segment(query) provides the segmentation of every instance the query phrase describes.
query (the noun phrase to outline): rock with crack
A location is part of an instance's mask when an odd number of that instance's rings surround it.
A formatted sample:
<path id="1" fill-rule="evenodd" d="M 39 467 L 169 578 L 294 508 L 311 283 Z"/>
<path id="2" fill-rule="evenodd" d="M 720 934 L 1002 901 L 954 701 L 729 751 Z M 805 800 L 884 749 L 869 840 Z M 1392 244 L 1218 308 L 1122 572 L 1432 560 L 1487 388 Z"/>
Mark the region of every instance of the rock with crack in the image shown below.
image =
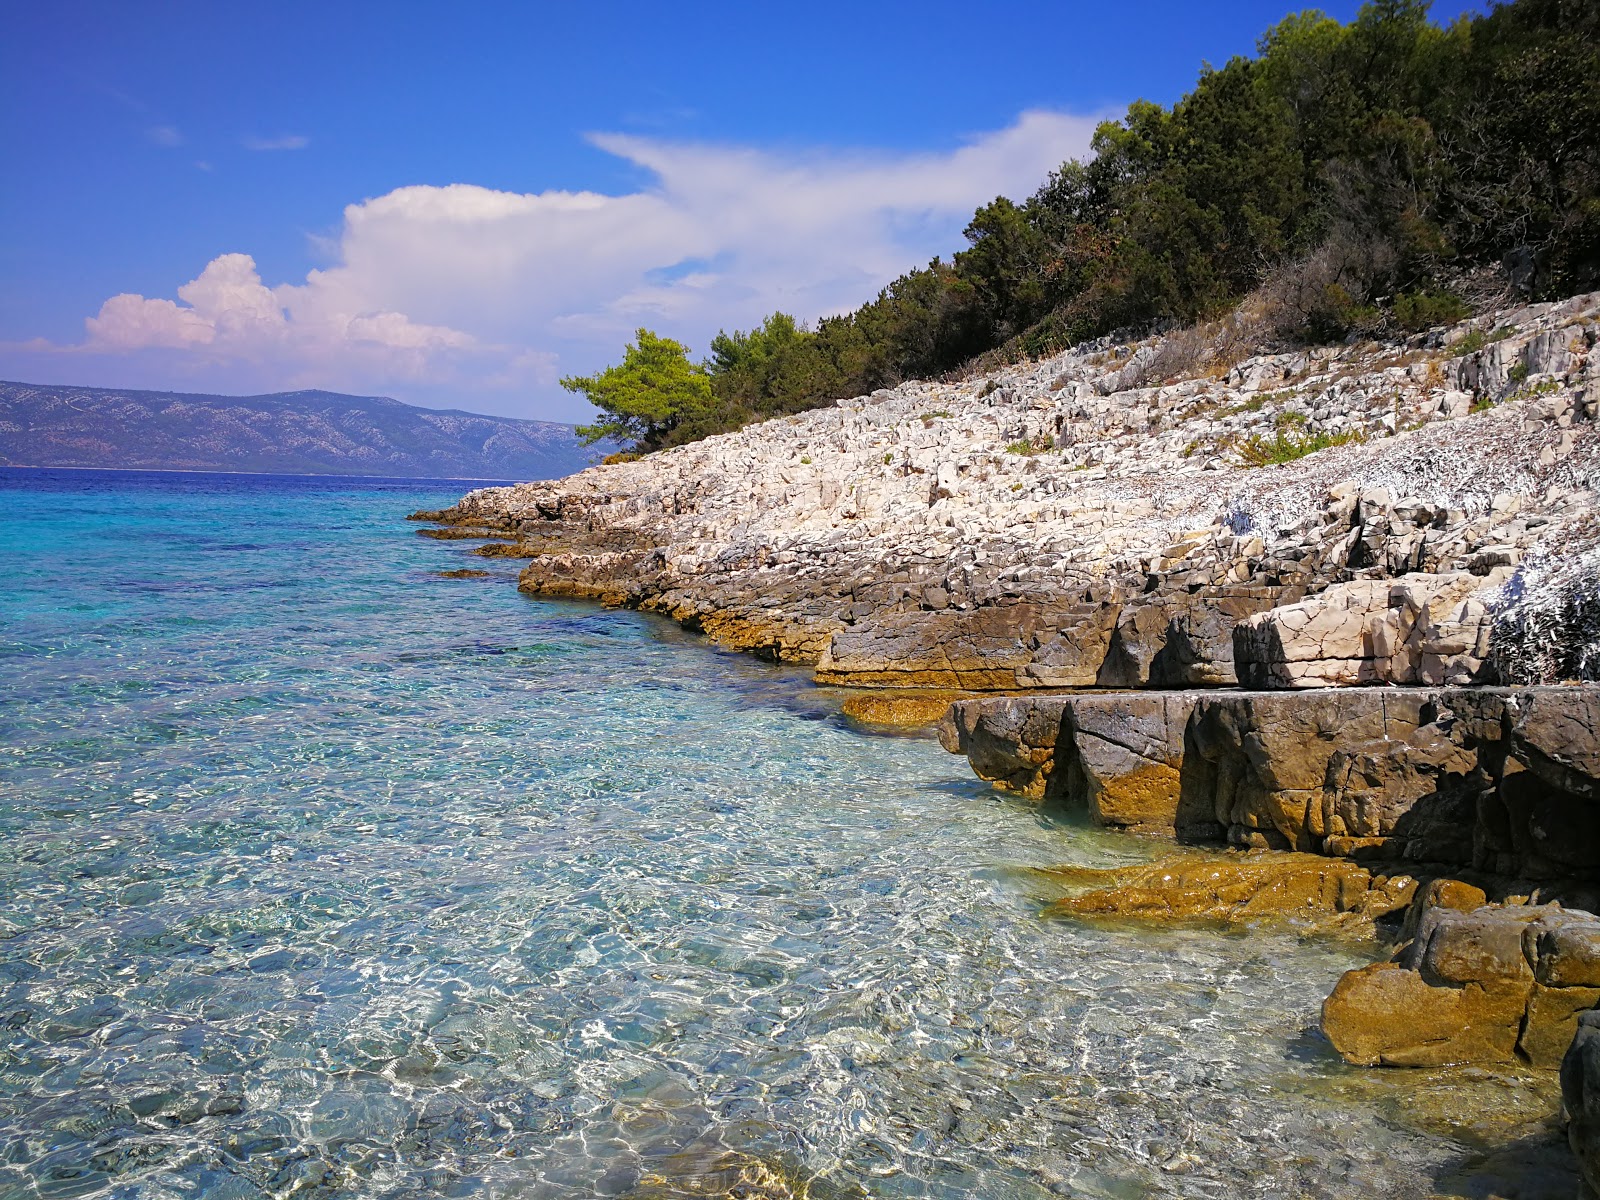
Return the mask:
<path id="1" fill-rule="evenodd" d="M 1099 824 L 1143 831 L 1173 832 L 1178 825 L 1179 767 L 1183 752 L 1183 733 L 1194 699 L 1183 693 L 1142 692 L 1075 696 L 1023 697 L 955 703 L 940 723 L 941 742 L 948 751 L 967 755 L 979 776 L 1033 800 L 1057 803 L 1084 810 Z"/>
<path id="2" fill-rule="evenodd" d="M 1465 912 L 1438 906 L 1428 908 L 1416 924 L 1415 935 L 1389 961 L 1350 971 L 1341 979 L 1322 1007 L 1322 1029 L 1338 1051 L 1350 1062 L 1369 1066 L 1432 1066 L 1520 1061 L 1544 1068 L 1558 1065 L 1572 1042 L 1579 1014 L 1600 1003 L 1600 917 L 1551 905 L 1484 905 Z"/>
<path id="3" fill-rule="evenodd" d="M 1336 584 L 1305 600 L 1251 616 L 1234 626 L 1234 664 L 1241 686 L 1253 688 L 1306 688 L 1368 684 L 1463 685 L 1480 682 L 1490 650 L 1494 598 L 1510 575 L 1509 569 L 1501 565 L 1478 575 L 1467 572 L 1436 574 L 1411 573 L 1394 580 L 1366 579 Z"/>
<path id="4" fill-rule="evenodd" d="M 1173 831 L 1186 840 L 1226 840 L 1238 846 L 1353 856 L 1368 864 L 1395 861 L 1543 880 L 1600 881 L 1600 686 L 1559 688 L 1327 689 L 1319 691 L 1125 692 L 968 699 L 955 702 L 939 725 L 944 747 L 967 756 L 978 776 L 1034 800 L 1076 807 L 1101 824 L 1127 828 Z"/>

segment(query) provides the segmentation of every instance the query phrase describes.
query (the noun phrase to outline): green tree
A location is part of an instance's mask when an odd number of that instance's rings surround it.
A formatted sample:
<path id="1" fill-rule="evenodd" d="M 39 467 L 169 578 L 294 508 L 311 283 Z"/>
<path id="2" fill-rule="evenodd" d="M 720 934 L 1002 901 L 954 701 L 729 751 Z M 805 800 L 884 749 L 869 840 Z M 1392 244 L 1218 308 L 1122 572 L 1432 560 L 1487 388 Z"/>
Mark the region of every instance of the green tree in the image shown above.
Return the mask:
<path id="1" fill-rule="evenodd" d="M 711 413 L 713 402 L 710 380 L 703 367 L 690 362 L 686 346 L 640 327 L 634 343 L 627 346 L 622 363 L 589 377 L 564 376 L 559 383 L 567 390 L 581 393 L 604 415 L 597 423 L 576 427 L 586 446 L 608 438 L 635 450 L 652 450 L 666 443 L 672 432 L 682 425 L 703 422 Z"/>

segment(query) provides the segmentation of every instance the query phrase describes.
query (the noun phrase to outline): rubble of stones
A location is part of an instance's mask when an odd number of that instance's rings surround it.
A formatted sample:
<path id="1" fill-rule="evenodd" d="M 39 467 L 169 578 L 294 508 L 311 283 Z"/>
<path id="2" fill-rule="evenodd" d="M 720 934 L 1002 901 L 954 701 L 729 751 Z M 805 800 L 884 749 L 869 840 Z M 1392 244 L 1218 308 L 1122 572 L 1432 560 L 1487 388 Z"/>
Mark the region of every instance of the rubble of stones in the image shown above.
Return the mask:
<path id="1" fill-rule="evenodd" d="M 587 597 L 664 612 L 732 647 L 816 665 L 819 681 L 860 686 L 1002 690 L 1061 687 L 1300 686 L 1390 682 L 1441 685 L 1566 673 L 1593 668 L 1597 521 L 1600 294 L 1502 312 L 1396 343 L 1351 345 L 1248 358 L 1220 377 L 1143 381 L 1160 343 L 1097 344 L 965 382 L 916 382 L 554 482 L 474 491 L 441 519 L 520 535 L 525 591 Z M 1247 466 L 1242 446 L 1323 436 L 1355 439 L 1280 465 Z M 1550 629 L 1582 633 L 1575 644 L 1550 646 Z"/>

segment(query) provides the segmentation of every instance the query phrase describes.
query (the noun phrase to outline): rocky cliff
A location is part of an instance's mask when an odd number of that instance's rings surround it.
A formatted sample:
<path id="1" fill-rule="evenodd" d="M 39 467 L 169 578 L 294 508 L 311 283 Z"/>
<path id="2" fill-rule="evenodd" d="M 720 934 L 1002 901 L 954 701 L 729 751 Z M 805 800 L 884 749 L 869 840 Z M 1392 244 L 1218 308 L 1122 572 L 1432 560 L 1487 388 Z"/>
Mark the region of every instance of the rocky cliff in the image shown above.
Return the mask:
<path id="1" fill-rule="evenodd" d="M 1362 688 L 1261 692 L 1230 690 L 991 698 L 956 701 L 940 725 L 945 748 L 968 756 L 977 775 L 1024 795 L 1078 809 L 1105 826 L 1174 834 L 1185 840 L 1348 857 L 1361 861 L 1559 885 L 1589 907 L 1600 906 L 1600 688 L 1582 687 L 1396 689 Z"/>
<path id="2" fill-rule="evenodd" d="M 1600 401 L 1600 295 L 1503 312 L 1392 344 L 1369 343 L 1248 358 L 1221 375 L 1161 379 L 1162 341 L 1092 343 L 1051 359 L 960 382 L 913 383 L 557 482 L 472 492 L 442 519 L 521 535 L 527 592 L 592 597 L 666 613 L 730 646 L 815 665 L 819 681 L 860 686 L 1010 690 L 1070 687 L 1297 686 L 1388 681 L 1436 685 L 1592 676 L 1599 667 L 1594 579 L 1600 535 L 1595 499 Z"/>

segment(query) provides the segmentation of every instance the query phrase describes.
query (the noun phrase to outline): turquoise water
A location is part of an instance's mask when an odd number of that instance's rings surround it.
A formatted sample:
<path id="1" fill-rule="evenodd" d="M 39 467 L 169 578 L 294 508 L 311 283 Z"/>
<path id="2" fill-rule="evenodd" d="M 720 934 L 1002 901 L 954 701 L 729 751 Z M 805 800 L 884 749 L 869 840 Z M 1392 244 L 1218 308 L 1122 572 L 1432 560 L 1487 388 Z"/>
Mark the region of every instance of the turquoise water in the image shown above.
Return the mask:
<path id="1" fill-rule="evenodd" d="M 1151 852 L 1143 843 L 1046 821 L 987 790 L 930 740 L 858 732 L 795 673 L 718 652 L 650 617 L 519 597 L 512 566 L 417 536 L 402 514 L 447 503 L 464 489 L 433 484 L 0 471 L 0 956 L 0 1197 L 332 1197 L 701 1195 L 768 1170 L 823 1195 L 1037 1197 L 1424 1195 L 1463 1148 L 1404 1125 L 1309 1033 L 1321 996 L 1366 950 L 1275 933 L 1150 932 L 1041 922 L 1027 865 L 1116 862 Z M 490 579 L 440 579 L 459 566 L 487 566 Z"/>

